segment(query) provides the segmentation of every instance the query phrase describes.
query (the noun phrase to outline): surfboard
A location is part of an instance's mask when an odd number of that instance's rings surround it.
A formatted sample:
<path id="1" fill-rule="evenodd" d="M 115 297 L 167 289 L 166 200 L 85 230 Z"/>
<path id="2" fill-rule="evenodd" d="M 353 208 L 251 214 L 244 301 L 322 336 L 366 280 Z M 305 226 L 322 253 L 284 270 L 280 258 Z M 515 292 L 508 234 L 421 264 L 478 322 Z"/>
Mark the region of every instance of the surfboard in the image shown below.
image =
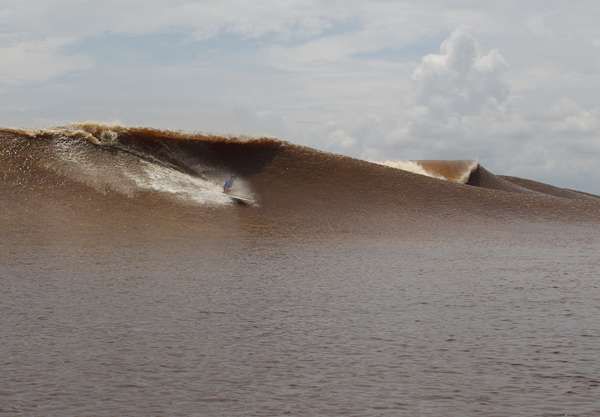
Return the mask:
<path id="1" fill-rule="evenodd" d="M 246 205 L 250 205 L 254 203 L 254 201 L 248 198 L 240 196 L 235 195 L 227 194 L 232 200 L 238 203 Z"/>

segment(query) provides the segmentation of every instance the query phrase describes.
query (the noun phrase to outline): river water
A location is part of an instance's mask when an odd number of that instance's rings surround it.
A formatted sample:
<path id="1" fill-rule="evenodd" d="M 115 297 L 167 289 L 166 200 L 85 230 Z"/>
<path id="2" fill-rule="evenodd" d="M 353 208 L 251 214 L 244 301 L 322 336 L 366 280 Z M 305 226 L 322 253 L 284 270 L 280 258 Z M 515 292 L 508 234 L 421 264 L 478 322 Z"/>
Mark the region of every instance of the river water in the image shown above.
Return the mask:
<path id="1" fill-rule="evenodd" d="M 137 241 L 114 244 L 101 240 L 83 245 L 66 242 L 1 245 L 0 416 L 325 416 L 600 416 L 600 235 L 597 228 L 557 226 L 549 232 L 537 230 L 532 234 L 428 239 L 357 237 L 321 239 L 246 238 L 237 240 L 173 240 L 159 244 Z"/>

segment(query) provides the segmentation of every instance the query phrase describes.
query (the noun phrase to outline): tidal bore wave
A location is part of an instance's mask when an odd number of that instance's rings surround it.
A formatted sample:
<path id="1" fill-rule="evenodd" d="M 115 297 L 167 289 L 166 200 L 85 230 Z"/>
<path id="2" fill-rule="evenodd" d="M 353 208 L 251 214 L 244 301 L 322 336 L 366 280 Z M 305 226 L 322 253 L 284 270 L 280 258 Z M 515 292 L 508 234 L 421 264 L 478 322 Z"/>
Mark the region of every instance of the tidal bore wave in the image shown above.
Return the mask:
<path id="1" fill-rule="evenodd" d="M 48 209 L 56 213 L 68 211 L 71 218 L 90 218 L 86 211 L 95 210 L 115 219 L 127 211 L 136 219 L 154 217 L 166 218 L 176 213 L 188 213 L 199 223 L 216 227 L 233 223 L 231 209 L 235 210 L 235 224 L 244 223 L 250 228 L 284 229 L 293 232 L 301 230 L 402 230 L 419 224 L 438 225 L 457 220 L 463 223 L 475 219 L 508 221 L 525 218 L 536 221 L 597 222 L 600 218 L 600 199 L 592 195 L 524 179 L 494 175 L 475 161 L 390 161 L 374 163 L 322 152 L 270 138 L 240 138 L 85 123 L 61 128 L 38 130 L 0 129 L 0 185 L 5 207 L 3 221 L 13 224 L 23 222 L 22 213 Z M 233 192 L 255 202 L 249 206 L 239 207 L 222 190 L 223 181 L 231 174 L 238 176 Z"/>

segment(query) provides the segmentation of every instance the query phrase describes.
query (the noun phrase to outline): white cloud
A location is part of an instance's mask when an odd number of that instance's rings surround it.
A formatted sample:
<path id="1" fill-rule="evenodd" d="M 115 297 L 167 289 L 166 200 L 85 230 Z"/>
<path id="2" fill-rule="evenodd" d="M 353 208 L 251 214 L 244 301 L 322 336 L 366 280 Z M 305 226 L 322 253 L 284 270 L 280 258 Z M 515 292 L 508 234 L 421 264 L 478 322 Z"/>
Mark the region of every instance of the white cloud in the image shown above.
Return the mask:
<path id="1" fill-rule="evenodd" d="M 550 110 L 548 115 L 552 122 L 551 128 L 558 133 L 566 133 L 578 136 L 581 134 L 600 134 L 600 109 L 584 109 L 578 103 L 571 99 L 567 98 L 561 98 Z"/>
<path id="2" fill-rule="evenodd" d="M 446 115 L 451 114 L 462 114 L 478 112 L 487 107 L 497 108 L 504 103 L 508 97 L 510 87 L 502 77 L 508 66 L 502 55 L 496 49 L 484 54 L 476 40 L 464 30 L 460 29 L 453 32 L 442 44 L 439 54 L 431 54 L 424 57 L 412 76 L 417 83 L 417 103 L 426 106 L 434 112 Z"/>
<path id="3" fill-rule="evenodd" d="M 328 136 L 329 141 L 336 146 L 345 149 L 349 149 L 353 148 L 356 144 L 356 139 L 351 136 L 345 131 L 339 128 L 335 128 Z"/>
<path id="4" fill-rule="evenodd" d="M 14 83 L 30 81 L 44 81 L 71 71 L 89 68 L 93 63 L 86 57 L 64 55 L 60 51 L 63 46 L 69 42 L 65 39 L 46 39 L 44 40 L 36 40 L 16 42 L 0 47 L 0 83 Z"/>
<path id="5" fill-rule="evenodd" d="M 242 0 L 168 0 L 105 0 L 101 2 L 70 0 L 38 1 L 4 0 L 0 7 L 0 19 L 8 30 L 32 36 L 37 36 L 50 32 L 64 36 L 91 36 L 104 33 L 146 34 L 161 31 L 184 31 L 193 33 L 199 38 L 207 38 L 223 33 L 231 33 L 247 38 L 256 38 L 274 33 L 282 37 L 313 36 L 330 27 L 332 23 L 345 18 L 344 8 L 340 5 L 329 6 L 316 0 L 282 0 L 278 1 L 260 0 L 249 2 Z M 31 21 L 35 21 L 36 25 L 31 25 Z"/>

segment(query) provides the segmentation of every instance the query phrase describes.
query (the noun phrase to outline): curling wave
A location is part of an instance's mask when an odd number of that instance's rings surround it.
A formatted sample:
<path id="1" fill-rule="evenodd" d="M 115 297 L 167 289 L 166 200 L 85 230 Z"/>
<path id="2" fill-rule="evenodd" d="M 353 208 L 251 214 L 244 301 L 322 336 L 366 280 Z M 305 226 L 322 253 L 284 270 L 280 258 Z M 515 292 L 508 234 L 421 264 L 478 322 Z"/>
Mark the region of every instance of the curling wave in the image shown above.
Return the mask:
<path id="1" fill-rule="evenodd" d="M 50 129 L 32 130 L 5 129 L 3 134 L 12 138 L 3 140 L 2 154 L 19 157 L 18 152 L 26 152 L 30 155 L 40 155 L 32 159 L 35 163 L 26 165 L 28 171 L 36 170 L 48 172 L 60 177 L 62 181 L 72 181 L 82 183 L 101 193 L 114 192 L 131 197 L 139 193 L 154 192 L 183 201 L 209 205 L 222 205 L 232 203 L 232 199 L 221 191 L 224 178 L 229 174 L 228 170 L 208 158 L 202 158 L 185 151 L 181 144 L 187 140 L 196 141 L 199 137 L 176 132 L 161 132 L 150 129 L 137 129 L 88 123 Z M 243 178 L 235 183 L 235 190 L 250 199 L 253 195 Z M 201 137 L 206 140 L 212 137 Z"/>
<path id="2" fill-rule="evenodd" d="M 592 195 L 523 179 L 495 175 L 475 161 L 391 161 L 375 163 L 323 152 L 271 138 L 242 138 L 85 123 L 60 128 L 37 130 L 0 129 L 0 193 L 4 198 L 6 226 L 31 222 L 31 213 L 39 213 L 39 207 L 46 207 L 44 214 L 53 218 L 43 223 L 61 222 L 65 217 L 82 218 L 91 225 L 98 222 L 98 211 L 125 225 L 153 214 L 153 228 L 172 215 L 182 216 L 184 212 L 191 217 L 175 221 L 178 229 L 200 224 L 220 230 L 243 224 L 244 230 L 278 231 L 288 233 L 309 233 L 357 229 L 390 233 L 397 229 L 404 233 L 411 227 L 438 229 L 446 224 L 484 219 L 484 223 L 519 219 L 563 221 L 600 222 L 600 199 Z M 238 207 L 222 190 L 222 184 L 229 175 L 237 175 L 234 192 L 255 202 L 248 207 Z M 235 218 L 228 209 L 237 209 Z"/>

